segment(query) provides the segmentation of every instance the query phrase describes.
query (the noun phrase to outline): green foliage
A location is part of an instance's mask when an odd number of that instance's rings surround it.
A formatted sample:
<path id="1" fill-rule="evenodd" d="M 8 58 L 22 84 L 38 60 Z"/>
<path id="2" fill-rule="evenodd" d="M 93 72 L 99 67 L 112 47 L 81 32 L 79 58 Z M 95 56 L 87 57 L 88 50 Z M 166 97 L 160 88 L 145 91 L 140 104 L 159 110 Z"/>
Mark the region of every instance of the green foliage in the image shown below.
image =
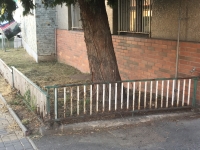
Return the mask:
<path id="1" fill-rule="evenodd" d="M 35 103 L 36 99 L 34 95 L 31 99 L 31 93 L 29 89 L 25 92 L 24 97 L 26 104 L 28 104 L 28 105 L 31 109 L 32 111 L 36 111 L 36 107 Z"/>
<path id="2" fill-rule="evenodd" d="M 28 125 L 30 123 L 28 119 L 23 119 L 22 122 L 23 125 Z"/>
<path id="3" fill-rule="evenodd" d="M 61 5 L 65 4 L 66 5 L 74 4 L 79 0 L 42 0 L 42 1 L 47 7 L 52 6 L 50 7 L 57 5 Z M 107 4 L 112 7 L 116 5 L 118 0 L 107 0 Z M 99 1 L 101 0 L 85 0 L 89 5 L 94 6 L 95 6 L 95 3 L 96 5 L 98 1 Z"/>
<path id="4" fill-rule="evenodd" d="M 118 3 L 118 0 L 109 0 L 107 1 L 107 5 L 108 5 L 113 8 L 114 7 L 116 7 Z"/>
<path id="5" fill-rule="evenodd" d="M 27 90 L 24 95 L 25 100 L 31 105 L 31 99 L 30 90 Z"/>
<path id="6" fill-rule="evenodd" d="M 5 20 L 11 20 L 13 19 L 12 14 L 12 12 L 16 10 L 17 6 L 16 8 L 16 3 L 12 0 L 0 0 L 0 17 L 1 15 L 0 20 L 0 22 L 3 22 Z"/>
<path id="7" fill-rule="evenodd" d="M 35 8 L 35 5 L 34 5 L 32 0 L 21 0 L 22 6 L 24 8 L 23 15 L 26 15 L 30 13 L 30 10 Z"/>
<path id="8" fill-rule="evenodd" d="M 16 9 L 17 7 L 15 2 L 13 1 L 15 0 L 0 0 L 0 22 L 2 22 L 6 20 L 12 20 L 13 18 L 12 14 Z M 42 0 L 42 3 L 47 7 L 53 7 L 57 5 L 61 5 L 65 4 L 66 5 L 74 4 L 79 0 Z M 27 15 L 29 14 L 31 9 L 33 9 L 38 6 L 36 6 L 34 5 L 33 0 L 21 0 L 21 3 L 24 9 L 23 14 L 23 15 Z M 85 0 L 91 7 L 91 9 L 96 10 L 98 10 L 98 1 L 101 1 L 99 0 Z M 107 4 L 113 7 L 117 4 L 117 0 L 107 0 Z"/>
<path id="9" fill-rule="evenodd" d="M 86 99 L 86 105 L 89 105 L 90 103 L 90 99 Z"/>
<path id="10" fill-rule="evenodd" d="M 20 102 L 19 101 L 14 99 L 15 100 L 13 100 L 8 104 L 13 105 L 20 105 Z"/>
<path id="11" fill-rule="evenodd" d="M 13 13 L 17 8 L 17 6 L 15 2 L 13 1 L 15 0 L 1 0 L 0 3 L 0 22 L 2 22 L 6 20 L 7 21 L 9 21 L 13 19 Z M 24 9 L 23 14 L 24 15 L 30 14 L 29 13 L 32 8 L 33 10 L 35 6 L 36 5 L 34 5 L 32 0 L 21 0 L 21 3 Z"/>

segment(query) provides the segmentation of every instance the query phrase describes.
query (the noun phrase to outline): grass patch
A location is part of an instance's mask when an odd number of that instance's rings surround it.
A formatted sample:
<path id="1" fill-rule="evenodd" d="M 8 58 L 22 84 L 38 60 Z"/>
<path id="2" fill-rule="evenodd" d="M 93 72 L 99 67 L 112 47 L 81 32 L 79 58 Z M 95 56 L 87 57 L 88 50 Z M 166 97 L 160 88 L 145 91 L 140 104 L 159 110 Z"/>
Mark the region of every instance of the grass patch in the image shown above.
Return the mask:
<path id="1" fill-rule="evenodd" d="M 78 70 L 68 65 L 56 62 L 57 61 L 49 62 L 44 62 L 36 63 L 31 56 L 30 57 L 24 49 L 10 49 L 5 52 L 1 50 L 0 51 L 0 58 L 9 66 L 14 66 L 26 76 L 40 87 L 43 87 L 47 85 L 63 84 L 74 83 L 85 82 L 89 79 L 84 80 L 80 78 L 81 79 L 73 79 L 72 75 L 84 75 L 88 76 L 87 75 L 82 73 Z"/>
<path id="2" fill-rule="evenodd" d="M 29 124 L 29 120 L 27 119 L 23 119 L 22 122 L 23 125 L 28 125 Z"/>

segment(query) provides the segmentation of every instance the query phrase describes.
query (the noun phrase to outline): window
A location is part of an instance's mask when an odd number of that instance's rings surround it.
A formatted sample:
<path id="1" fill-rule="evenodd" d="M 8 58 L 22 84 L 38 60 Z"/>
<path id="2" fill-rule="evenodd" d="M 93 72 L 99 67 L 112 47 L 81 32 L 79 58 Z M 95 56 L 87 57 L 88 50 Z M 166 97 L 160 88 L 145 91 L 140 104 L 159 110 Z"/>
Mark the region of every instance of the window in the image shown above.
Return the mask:
<path id="1" fill-rule="evenodd" d="M 118 14 L 118 30 L 119 34 L 122 33 L 130 32 L 131 33 L 135 33 L 150 34 L 151 26 L 151 20 L 152 12 L 151 8 L 152 2 L 154 0 L 119 0 L 118 9 L 119 9 Z"/>
<path id="2" fill-rule="evenodd" d="M 72 30 L 82 29 L 82 24 L 80 14 L 80 8 L 78 4 L 74 4 L 76 5 L 71 5 L 71 11 L 72 25 Z"/>

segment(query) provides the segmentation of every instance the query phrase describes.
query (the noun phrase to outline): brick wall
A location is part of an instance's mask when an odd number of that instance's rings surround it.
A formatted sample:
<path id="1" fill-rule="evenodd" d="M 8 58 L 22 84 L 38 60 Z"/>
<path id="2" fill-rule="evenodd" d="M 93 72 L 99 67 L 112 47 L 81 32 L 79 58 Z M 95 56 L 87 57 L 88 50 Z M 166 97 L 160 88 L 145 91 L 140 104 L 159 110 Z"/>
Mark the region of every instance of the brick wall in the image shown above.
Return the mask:
<path id="1" fill-rule="evenodd" d="M 58 29 L 57 32 L 57 58 L 59 62 L 65 63 L 70 65 L 78 69 L 82 72 L 87 73 L 89 73 L 89 66 L 87 54 L 86 49 L 86 45 L 85 45 L 83 32 L 75 31 L 62 30 Z"/>
<path id="2" fill-rule="evenodd" d="M 118 64 L 120 73 L 123 80 L 132 79 L 170 78 L 175 76 L 176 60 L 176 47 L 177 43 L 176 41 L 166 40 L 150 39 L 113 35 L 113 42 Z M 89 72 L 88 62 L 87 58 L 86 47 L 84 41 L 84 37 L 82 32 L 69 31 L 65 30 L 58 30 L 57 35 L 57 49 L 58 61 L 66 63 L 77 68 L 83 72 Z M 200 72 L 200 43 L 184 42 L 180 42 L 179 72 L 178 77 L 195 76 L 199 76 Z M 189 72 L 195 67 L 197 70 L 193 73 Z M 197 92 L 199 100 L 200 98 L 200 90 Z M 199 84 L 199 90 L 200 88 L 200 82 Z"/>
<path id="3" fill-rule="evenodd" d="M 166 77 L 164 78 L 174 77 L 175 70 L 176 44 L 175 42 L 169 41 L 164 41 L 151 39 L 137 38 L 121 36 L 113 36 L 113 42 L 119 67 L 122 78 L 123 79 L 132 79 L 151 78 Z"/>
<path id="4" fill-rule="evenodd" d="M 167 78 L 175 76 L 176 54 L 176 48 L 177 42 L 168 40 L 149 39 L 139 38 L 120 36 L 113 36 L 113 42 L 120 71 L 121 75 L 122 75 L 123 79 L 129 79 L 152 78 L 158 78 L 163 77 Z M 196 76 L 200 74 L 200 43 L 184 42 L 180 42 L 179 71 L 179 77 Z M 193 69 L 194 66 L 197 70 L 193 73 L 189 72 Z"/>

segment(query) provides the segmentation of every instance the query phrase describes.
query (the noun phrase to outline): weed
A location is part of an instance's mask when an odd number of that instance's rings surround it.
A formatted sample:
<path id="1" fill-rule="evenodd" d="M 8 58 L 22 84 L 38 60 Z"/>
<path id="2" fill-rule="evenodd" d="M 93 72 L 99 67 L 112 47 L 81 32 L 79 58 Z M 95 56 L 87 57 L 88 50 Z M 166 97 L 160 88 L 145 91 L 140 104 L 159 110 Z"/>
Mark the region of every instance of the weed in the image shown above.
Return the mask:
<path id="1" fill-rule="evenodd" d="M 89 105 L 90 103 L 90 99 L 86 99 L 86 105 Z"/>
<path id="2" fill-rule="evenodd" d="M 20 102 L 16 100 L 13 100 L 8 104 L 13 105 L 20 105 Z"/>
<path id="3" fill-rule="evenodd" d="M 23 119 L 22 122 L 23 125 L 28 125 L 29 124 L 29 120 L 27 119 Z"/>
<path id="4" fill-rule="evenodd" d="M 30 90 L 27 90 L 24 95 L 25 100 L 27 101 L 30 106 L 31 106 L 31 99 Z"/>
<path id="5" fill-rule="evenodd" d="M 32 105 L 31 108 L 32 111 L 35 112 L 36 112 L 36 106 Z"/>
<path id="6" fill-rule="evenodd" d="M 35 112 L 36 111 L 36 107 L 35 103 L 36 99 L 34 95 L 32 99 L 31 97 L 31 93 L 29 88 L 25 93 L 24 96 L 24 98 L 28 105 L 30 106 L 31 110 Z"/>

